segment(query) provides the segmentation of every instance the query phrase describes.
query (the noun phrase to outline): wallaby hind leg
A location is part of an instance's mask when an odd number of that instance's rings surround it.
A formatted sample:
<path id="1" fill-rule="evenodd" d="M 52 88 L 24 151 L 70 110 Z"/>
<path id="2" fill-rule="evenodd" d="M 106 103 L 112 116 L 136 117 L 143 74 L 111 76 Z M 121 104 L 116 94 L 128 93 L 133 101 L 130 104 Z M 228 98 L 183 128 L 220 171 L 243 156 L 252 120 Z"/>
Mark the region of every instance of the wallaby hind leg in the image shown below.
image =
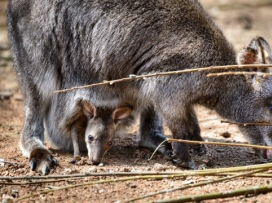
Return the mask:
<path id="1" fill-rule="evenodd" d="M 81 159 L 80 157 L 79 142 L 79 131 L 76 126 L 73 126 L 71 130 L 71 135 L 73 146 L 74 156 L 72 160 L 69 162 L 75 164 Z"/>
<path id="2" fill-rule="evenodd" d="M 142 147 L 148 148 L 152 150 L 154 150 L 166 139 L 164 135 L 163 124 L 162 120 L 152 107 L 148 107 L 141 112 L 140 125 L 140 136 L 138 140 L 138 145 Z M 159 151 L 163 154 L 167 156 L 171 152 L 172 148 L 170 143 L 164 143 L 164 147 L 159 148 Z"/>
<path id="3" fill-rule="evenodd" d="M 198 120 L 196 116 L 195 112 L 193 108 L 189 108 L 187 112 L 188 112 L 187 119 L 188 117 L 188 124 L 187 124 L 189 129 L 189 133 L 187 137 L 188 140 L 201 141 L 203 141 L 203 139 L 200 134 L 200 128 L 198 122 Z M 206 149 L 205 145 L 201 144 L 190 144 L 192 145 L 188 145 L 194 150 L 194 153 L 198 155 L 202 155 L 206 154 Z"/>

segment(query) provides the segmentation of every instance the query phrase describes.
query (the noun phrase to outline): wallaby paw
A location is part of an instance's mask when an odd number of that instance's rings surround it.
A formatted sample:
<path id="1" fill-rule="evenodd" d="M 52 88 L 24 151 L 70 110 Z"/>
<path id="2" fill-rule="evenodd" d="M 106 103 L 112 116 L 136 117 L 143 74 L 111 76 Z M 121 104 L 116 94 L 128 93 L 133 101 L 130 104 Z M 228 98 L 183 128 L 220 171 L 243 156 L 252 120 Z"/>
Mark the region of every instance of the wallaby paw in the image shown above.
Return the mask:
<path id="1" fill-rule="evenodd" d="M 180 167 L 191 169 L 196 170 L 197 168 L 193 160 L 192 160 L 190 157 L 188 161 L 184 161 L 180 159 L 178 159 L 176 155 L 173 154 L 171 157 L 173 162 L 179 166 Z"/>
<path id="2" fill-rule="evenodd" d="M 205 145 L 200 145 L 199 147 L 195 148 L 193 148 L 194 155 L 195 154 L 199 156 L 202 156 L 206 154 L 207 153 L 207 149 L 206 149 Z"/>
<path id="3" fill-rule="evenodd" d="M 81 159 L 82 158 L 78 155 L 74 156 L 74 157 L 69 163 L 75 164 L 79 162 Z"/>
<path id="4" fill-rule="evenodd" d="M 194 162 L 191 158 L 188 152 L 188 146 L 186 144 L 182 143 L 173 142 L 172 145 L 172 150 L 173 148 L 172 154 L 172 158 L 174 163 L 178 164 L 178 166 L 179 166 L 196 170 L 196 167 Z"/>
<path id="5" fill-rule="evenodd" d="M 35 171 L 36 170 L 41 171 L 43 175 L 47 175 L 50 171 L 50 170 L 56 166 L 57 162 L 57 161 L 48 150 L 39 148 L 40 149 L 35 149 L 31 152 L 30 157 L 30 166 L 31 170 Z"/>

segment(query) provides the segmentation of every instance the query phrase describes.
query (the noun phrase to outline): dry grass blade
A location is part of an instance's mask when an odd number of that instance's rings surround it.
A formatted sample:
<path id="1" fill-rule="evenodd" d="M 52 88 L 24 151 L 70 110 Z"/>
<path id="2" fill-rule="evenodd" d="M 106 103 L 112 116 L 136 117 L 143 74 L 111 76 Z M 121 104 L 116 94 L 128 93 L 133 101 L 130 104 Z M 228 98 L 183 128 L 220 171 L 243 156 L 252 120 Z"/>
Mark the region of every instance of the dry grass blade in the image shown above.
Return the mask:
<path id="1" fill-rule="evenodd" d="M 222 120 L 221 123 L 226 123 L 239 125 L 246 126 L 272 126 L 272 123 L 264 122 L 249 123 L 244 123 L 234 122 Z"/>
<path id="2" fill-rule="evenodd" d="M 227 181 L 238 177 L 247 176 L 255 173 L 262 172 L 267 170 L 269 169 L 259 169 L 261 170 L 257 170 L 249 172 L 239 174 L 230 176 L 230 177 L 221 178 L 214 180 L 206 181 L 198 183 L 185 185 L 185 186 L 178 187 L 164 190 L 152 193 L 146 195 L 131 199 L 124 201 L 124 203 L 132 202 L 137 200 L 141 200 L 145 198 L 161 194 L 172 192 L 178 190 L 182 190 L 194 187 L 205 186 L 203 185 L 218 183 L 218 182 Z"/>
<path id="3" fill-rule="evenodd" d="M 248 68 L 268 68 L 272 66 L 272 64 L 251 64 L 249 65 L 237 65 L 217 66 L 213 66 L 209 67 L 197 68 L 181 70 L 165 72 L 161 72 L 152 74 L 142 75 L 131 75 L 127 78 L 125 78 L 114 80 L 108 81 L 104 81 L 100 83 L 93 84 L 84 86 L 73 87 L 69 89 L 54 91 L 54 93 L 60 93 L 75 90 L 80 89 L 89 88 L 97 86 L 106 85 L 112 85 L 116 83 L 122 82 L 135 80 L 140 79 L 145 79 L 151 77 L 162 76 L 175 75 L 180 74 L 184 74 L 196 72 L 206 71 L 223 70 L 233 69 Z"/>

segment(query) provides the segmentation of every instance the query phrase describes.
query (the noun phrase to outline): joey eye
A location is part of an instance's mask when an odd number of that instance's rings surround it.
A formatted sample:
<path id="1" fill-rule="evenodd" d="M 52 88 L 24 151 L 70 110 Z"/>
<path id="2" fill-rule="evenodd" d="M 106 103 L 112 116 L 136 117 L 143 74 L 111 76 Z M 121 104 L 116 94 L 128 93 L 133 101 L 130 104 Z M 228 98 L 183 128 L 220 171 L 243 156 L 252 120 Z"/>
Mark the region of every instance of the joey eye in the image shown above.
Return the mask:
<path id="1" fill-rule="evenodd" d="M 108 144 L 108 146 L 112 146 L 112 141 L 109 141 Z"/>
<path id="2" fill-rule="evenodd" d="M 89 141 L 93 141 L 94 139 L 95 138 L 91 135 L 88 135 L 88 139 Z"/>
<path id="3" fill-rule="evenodd" d="M 269 106 L 270 111 L 272 112 L 272 106 Z"/>

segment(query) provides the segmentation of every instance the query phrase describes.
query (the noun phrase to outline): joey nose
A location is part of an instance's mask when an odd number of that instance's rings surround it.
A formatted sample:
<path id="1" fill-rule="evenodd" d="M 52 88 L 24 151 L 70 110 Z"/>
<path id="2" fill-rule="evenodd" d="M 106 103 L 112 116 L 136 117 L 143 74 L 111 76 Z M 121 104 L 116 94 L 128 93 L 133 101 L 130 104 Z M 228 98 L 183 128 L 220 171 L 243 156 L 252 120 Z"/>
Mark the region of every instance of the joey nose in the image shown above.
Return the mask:
<path id="1" fill-rule="evenodd" d="M 113 143 L 111 142 L 113 141 L 109 141 L 108 144 L 109 147 L 111 147 Z"/>
<path id="2" fill-rule="evenodd" d="M 92 159 L 92 163 L 95 165 L 99 165 L 100 161 L 99 159 L 93 158 Z"/>

